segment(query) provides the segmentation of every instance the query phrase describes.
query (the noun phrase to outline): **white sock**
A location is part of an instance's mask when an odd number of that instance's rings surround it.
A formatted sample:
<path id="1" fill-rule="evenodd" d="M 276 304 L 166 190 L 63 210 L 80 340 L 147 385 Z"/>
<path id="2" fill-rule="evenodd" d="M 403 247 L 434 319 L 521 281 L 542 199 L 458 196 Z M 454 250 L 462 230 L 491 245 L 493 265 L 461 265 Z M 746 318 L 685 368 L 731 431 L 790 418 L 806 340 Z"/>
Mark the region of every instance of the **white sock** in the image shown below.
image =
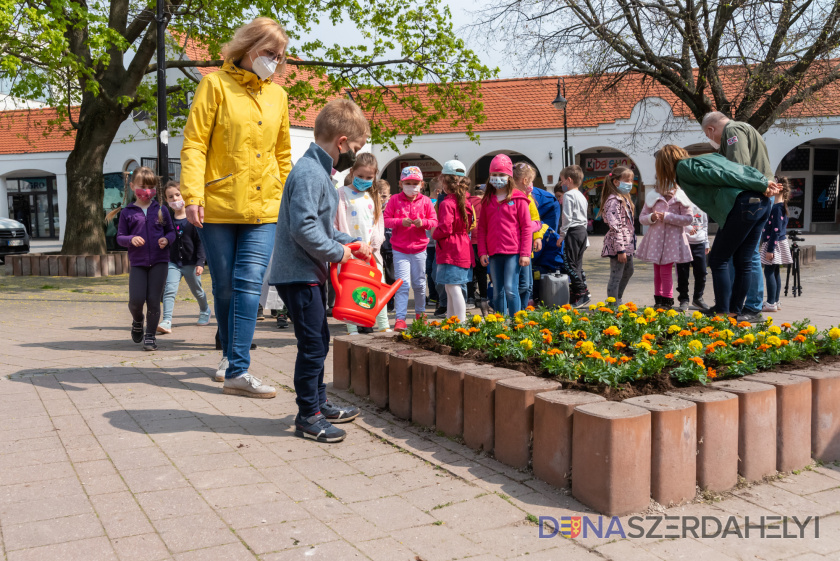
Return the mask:
<path id="1" fill-rule="evenodd" d="M 460 285 L 456 285 L 446 284 L 445 288 L 448 300 L 447 305 L 447 317 L 457 316 L 462 323 L 466 318 L 466 305 L 461 287 Z"/>

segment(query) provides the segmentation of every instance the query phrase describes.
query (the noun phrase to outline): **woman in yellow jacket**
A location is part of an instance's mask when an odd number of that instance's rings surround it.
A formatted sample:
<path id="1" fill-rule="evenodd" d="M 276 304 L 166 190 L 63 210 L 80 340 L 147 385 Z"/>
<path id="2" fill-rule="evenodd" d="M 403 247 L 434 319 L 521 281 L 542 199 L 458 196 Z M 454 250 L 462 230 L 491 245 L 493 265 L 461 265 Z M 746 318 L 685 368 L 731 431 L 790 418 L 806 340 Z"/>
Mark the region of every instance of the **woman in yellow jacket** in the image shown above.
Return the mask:
<path id="1" fill-rule="evenodd" d="M 533 182 L 536 177 L 536 169 L 526 162 L 520 162 L 514 165 L 513 174 L 513 179 L 515 187 L 527 195 L 529 202 L 529 211 L 533 226 L 533 252 L 539 252 L 542 247 L 542 239 L 549 226 L 542 223 L 537 207 L 531 194 L 533 187 Z M 533 265 L 529 263 L 528 267 L 520 267 L 519 290 L 523 309 L 528 306 L 533 292 Z M 534 253 L 530 255 L 533 259 Z"/>
<path id="2" fill-rule="evenodd" d="M 271 18 L 258 18 L 236 30 L 232 39 L 222 50 L 225 62 L 221 69 L 204 77 L 197 88 L 184 132 L 184 144 L 181 153 L 181 188 L 189 222 L 197 226 L 212 274 L 214 302 L 223 355 L 216 373 L 216 381 L 224 381 L 224 393 L 265 398 L 275 397 L 276 391 L 249 374 L 250 355 L 263 279 L 272 252 L 277 218 L 285 179 L 291 168 L 291 156 L 288 99 L 285 90 L 273 82 L 275 71 L 284 69 L 288 38 L 282 27 Z"/>

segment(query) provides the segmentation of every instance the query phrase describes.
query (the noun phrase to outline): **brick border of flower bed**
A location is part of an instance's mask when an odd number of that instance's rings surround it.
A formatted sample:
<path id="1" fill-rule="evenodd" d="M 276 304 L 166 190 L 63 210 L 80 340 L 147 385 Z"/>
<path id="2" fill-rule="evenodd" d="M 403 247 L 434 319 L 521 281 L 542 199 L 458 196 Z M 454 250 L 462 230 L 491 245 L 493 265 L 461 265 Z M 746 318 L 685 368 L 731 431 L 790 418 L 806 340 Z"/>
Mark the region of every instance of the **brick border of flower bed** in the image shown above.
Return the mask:
<path id="1" fill-rule="evenodd" d="M 718 381 L 707 387 L 697 386 L 615 402 L 606 401 L 603 396 L 562 389 L 559 382 L 526 375 L 521 372 L 434 352 L 404 343 L 392 333 L 334 337 L 334 387 L 354 391 L 364 386 L 375 405 L 389 409 L 395 416 L 463 440 L 472 449 L 494 454 L 498 461 L 522 470 L 532 465 L 535 476 L 556 487 L 570 487 L 576 499 L 610 517 L 646 509 L 651 497 L 665 505 L 693 499 L 695 485 L 720 493 L 736 486 L 738 472 L 750 481 L 807 465 L 811 455 L 829 461 L 840 458 L 840 368 L 817 371 L 757 374 L 743 379 Z"/>
<path id="2" fill-rule="evenodd" d="M 110 252 L 102 255 L 49 255 L 34 253 L 19 255 L 9 255 L 5 257 L 6 275 L 11 276 L 58 276 L 81 277 L 100 277 L 127 274 L 130 268 L 127 252 Z"/>

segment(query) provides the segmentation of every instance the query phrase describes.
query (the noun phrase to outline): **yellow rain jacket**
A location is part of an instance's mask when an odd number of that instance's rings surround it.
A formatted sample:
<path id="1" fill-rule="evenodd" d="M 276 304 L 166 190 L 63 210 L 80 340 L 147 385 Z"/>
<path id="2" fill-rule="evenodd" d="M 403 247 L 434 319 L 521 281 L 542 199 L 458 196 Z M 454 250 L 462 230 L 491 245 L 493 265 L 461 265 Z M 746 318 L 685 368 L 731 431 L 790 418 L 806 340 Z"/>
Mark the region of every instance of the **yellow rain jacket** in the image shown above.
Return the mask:
<path id="1" fill-rule="evenodd" d="M 205 222 L 212 223 L 249 224 L 276 223 L 285 180 L 292 167 L 288 99 L 286 91 L 270 79 L 262 81 L 253 73 L 240 68 L 227 60 L 220 71 L 204 76 L 197 88 L 184 132 L 184 142 L 181 154 L 181 192 L 186 204 L 205 207 Z"/>

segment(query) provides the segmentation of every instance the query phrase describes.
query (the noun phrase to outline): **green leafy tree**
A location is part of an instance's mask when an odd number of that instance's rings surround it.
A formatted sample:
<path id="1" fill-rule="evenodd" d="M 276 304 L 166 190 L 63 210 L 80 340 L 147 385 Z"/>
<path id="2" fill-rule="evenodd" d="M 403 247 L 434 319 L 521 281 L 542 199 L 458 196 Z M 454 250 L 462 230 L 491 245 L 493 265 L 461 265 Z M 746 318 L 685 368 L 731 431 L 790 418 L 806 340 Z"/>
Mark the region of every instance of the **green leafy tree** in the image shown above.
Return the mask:
<path id="1" fill-rule="evenodd" d="M 453 31 L 450 11 L 437 0 L 253 0 L 167 0 L 166 11 L 170 19 L 167 38 L 167 67 L 183 72 L 183 77 L 167 87 L 170 132 L 184 122 L 190 94 L 198 80 L 195 68 L 220 66 L 219 50 L 237 27 L 258 15 L 273 17 L 285 26 L 291 38 L 289 69 L 284 77 L 294 115 L 323 104 L 332 96 L 349 94 L 372 115 L 373 142 L 393 145 L 396 134 L 420 134 L 440 120 L 466 124 L 469 137 L 474 138 L 472 125 L 483 120 L 478 82 L 494 75 Z M 122 123 L 137 111 L 156 112 L 155 60 L 157 37 L 154 0 L 0 0 L 0 77 L 12 83 L 11 95 L 26 99 L 45 99 L 58 115 L 50 121 L 51 134 L 75 133 L 75 144 L 67 160 L 68 202 L 63 254 L 93 254 L 105 252 L 102 216 L 104 159 Z M 356 27 L 352 36 L 302 41 L 321 21 L 350 22 Z M 206 59 L 189 59 L 185 50 L 198 42 Z"/>

